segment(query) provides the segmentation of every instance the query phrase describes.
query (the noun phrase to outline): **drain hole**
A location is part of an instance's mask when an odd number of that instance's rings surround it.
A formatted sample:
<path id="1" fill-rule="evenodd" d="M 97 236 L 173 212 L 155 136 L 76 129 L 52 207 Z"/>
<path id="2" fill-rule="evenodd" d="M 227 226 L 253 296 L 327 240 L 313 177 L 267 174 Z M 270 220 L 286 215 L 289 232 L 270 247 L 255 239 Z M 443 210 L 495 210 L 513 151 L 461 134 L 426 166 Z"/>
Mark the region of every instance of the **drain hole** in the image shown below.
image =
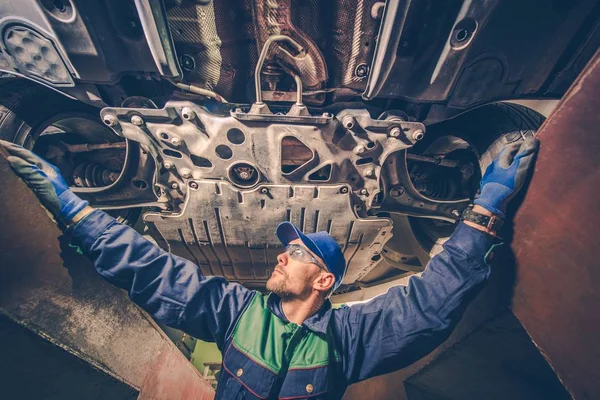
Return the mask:
<path id="1" fill-rule="evenodd" d="M 195 166 L 203 168 L 210 168 L 213 166 L 211 161 L 209 159 L 202 157 L 191 154 L 193 155 L 190 156 L 192 161 Z"/>
<path id="2" fill-rule="evenodd" d="M 245 136 L 243 132 L 239 129 L 235 128 L 231 129 L 227 132 L 227 138 L 232 144 L 236 144 L 237 145 L 242 144 L 245 140 Z"/>
<path id="3" fill-rule="evenodd" d="M 164 154 L 170 157 L 177 158 L 182 158 L 182 154 L 176 151 L 168 149 L 164 149 L 162 150 L 163 154 Z"/>
<path id="4" fill-rule="evenodd" d="M 226 160 L 232 158 L 233 154 L 232 149 L 225 145 L 218 145 L 215 150 L 216 155 L 220 158 Z"/>
<path id="5" fill-rule="evenodd" d="M 362 165 L 366 164 L 371 163 L 373 162 L 373 158 L 369 157 L 365 157 L 365 158 L 358 159 L 356 162 L 356 165 Z"/>
<path id="6" fill-rule="evenodd" d="M 145 180 L 141 179 L 132 179 L 132 182 L 131 182 L 134 187 L 140 190 L 144 190 L 148 188 L 148 184 Z"/>

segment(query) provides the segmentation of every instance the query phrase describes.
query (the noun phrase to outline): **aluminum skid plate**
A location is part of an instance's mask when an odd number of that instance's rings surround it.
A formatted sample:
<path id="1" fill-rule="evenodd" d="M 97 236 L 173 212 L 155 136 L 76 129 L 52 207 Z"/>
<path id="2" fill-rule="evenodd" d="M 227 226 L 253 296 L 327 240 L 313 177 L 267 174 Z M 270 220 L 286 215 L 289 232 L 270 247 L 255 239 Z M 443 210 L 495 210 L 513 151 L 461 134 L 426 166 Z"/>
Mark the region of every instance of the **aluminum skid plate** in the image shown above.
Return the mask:
<path id="1" fill-rule="evenodd" d="M 154 189 L 167 211 L 145 215 L 145 221 L 153 228 L 153 235 L 163 246 L 174 253 L 195 261 L 206 275 L 219 275 L 248 284 L 263 285 L 270 275 L 282 246 L 274 234 L 278 223 L 289 219 L 307 233 L 325 229 L 339 242 L 349 263 L 344 283 L 350 284 L 363 277 L 380 262 L 382 247 L 391 236 L 391 220 L 366 216 L 381 189 L 379 179 L 383 164 L 390 154 L 407 149 L 415 143 L 414 132 L 425 129 L 422 124 L 413 122 L 372 120 L 367 110 L 345 110 L 336 116 L 328 116 L 326 123 L 269 121 L 247 121 L 231 115 L 216 115 L 191 102 L 168 102 L 163 109 L 105 108 L 101 114 L 103 119 L 118 135 L 137 142 L 154 157 L 156 166 Z M 300 142 L 312 155 L 291 171 L 283 169 L 284 141 L 291 138 Z M 329 171 L 326 178 L 314 179 L 314 173 L 325 168 Z M 352 129 L 346 129 L 339 121 L 352 119 Z"/>
<path id="2" fill-rule="evenodd" d="M 357 219 L 353 211 L 349 193 L 344 190 L 345 185 L 326 186 L 294 185 L 263 185 L 252 190 L 240 190 L 225 182 L 197 181 L 198 189 L 192 189 L 193 193 L 184 205 L 182 213 L 170 215 L 166 213 L 147 213 L 144 217 L 145 222 L 161 233 L 162 244 L 175 254 L 196 262 L 204 275 L 218 275 L 248 284 L 264 285 L 276 264 L 276 257 L 283 249 L 275 234 L 276 226 L 283 221 L 290 221 L 307 233 L 326 230 L 341 246 L 349 266 L 343 283 L 352 283 L 367 274 L 380 260 L 379 256 L 385 243 L 391 237 L 392 225 L 391 220 L 384 218 Z"/>

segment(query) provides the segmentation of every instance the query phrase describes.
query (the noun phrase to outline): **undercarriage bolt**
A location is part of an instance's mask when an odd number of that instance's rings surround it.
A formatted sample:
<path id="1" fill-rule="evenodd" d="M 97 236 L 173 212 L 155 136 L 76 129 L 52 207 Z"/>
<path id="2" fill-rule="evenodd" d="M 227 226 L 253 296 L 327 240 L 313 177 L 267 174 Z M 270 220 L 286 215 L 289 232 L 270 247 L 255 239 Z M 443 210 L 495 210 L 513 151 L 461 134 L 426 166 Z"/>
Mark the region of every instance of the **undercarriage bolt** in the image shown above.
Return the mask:
<path id="1" fill-rule="evenodd" d="M 364 188 L 360 190 L 360 194 L 363 195 L 368 195 L 368 193 L 367 189 Z"/>
<path id="2" fill-rule="evenodd" d="M 171 140 L 171 144 L 176 147 L 177 147 L 181 146 L 182 142 L 181 139 L 177 138 L 178 137 L 173 137 Z"/>
<path id="3" fill-rule="evenodd" d="M 348 187 L 346 186 L 344 186 L 340 188 L 340 193 L 344 194 L 348 193 Z"/>
<path id="4" fill-rule="evenodd" d="M 134 125 L 139 126 L 143 125 L 144 121 L 143 120 L 140 116 L 136 115 L 135 115 L 131 117 L 131 123 Z"/>
<path id="5" fill-rule="evenodd" d="M 184 168 L 180 170 L 180 175 L 184 178 L 190 178 L 192 175 L 191 170 L 187 169 L 188 168 Z"/>
<path id="6" fill-rule="evenodd" d="M 171 182 L 170 185 L 171 189 L 177 189 L 179 188 L 179 184 L 176 182 Z"/>
<path id="7" fill-rule="evenodd" d="M 357 154 L 362 154 L 364 153 L 366 149 L 365 146 L 361 145 L 359 145 L 355 147 L 354 152 Z"/>
<path id="8" fill-rule="evenodd" d="M 118 120 L 117 119 L 114 115 L 108 114 L 104 116 L 103 121 L 107 126 L 111 126 L 112 127 L 117 125 L 118 124 Z"/>
<path id="9" fill-rule="evenodd" d="M 188 120 L 189 121 L 195 118 L 195 113 L 193 110 L 188 107 L 184 107 L 182 110 L 182 116 L 184 120 Z"/>
<path id="10" fill-rule="evenodd" d="M 199 187 L 197 182 L 193 181 L 192 180 L 189 184 L 190 188 L 194 189 L 198 189 L 198 187 Z"/>
<path id="11" fill-rule="evenodd" d="M 260 189 L 260 193 L 264 194 L 268 194 L 269 193 L 269 189 L 265 187 L 264 187 Z"/>
<path id="12" fill-rule="evenodd" d="M 343 126 L 347 129 L 351 129 L 354 127 L 355 121 L 353 116 L 348 115 L 344 117 L 343 116 L 342 122 Z"/>
<path id="13" fill-rule="evenodd" d="M 404 193 L 405 189 L 401 186 L 397 186 L 393 188 L 389 192 L 392 197 L 398 197 L 402 195 Z"/>
<path id="14" fill-rule="evenodd" d="M 164 162 L 163 167 L 164 165 L 164 168 L 168 170 L 173 168 L 173 164 L 170 162 Z"/>
<path id="15" fill-rule="evenodd" d="M 452 213 L 455 217 L 459 217 L 460 215 L 459 211 L 456 209 L 455 208 L 452 212 Z"/>
<path id="16" fill-rule="evenodd" d="M 370 178 L 374 177 L 375 176 L 375 172 L 373 168 L 369 168 L 364 171 L 364 176 Z"/>
<path id="17" fill-rule="evenodd" d="M 413 139 L 418 141 L 423 139 L 424 137 L 424 132 L 420 129 L 418 129 L 413 132 L 412 137 Z"/>
<path id="18" fill-rule="evenodd" d="M 402 129 L 399 127 L 393 127 L 395 128 L 391 129 L 390 133 L 389 133 L 391 137 L 397 138 L 400 137 L 401 133 L 402 133 Z"/>

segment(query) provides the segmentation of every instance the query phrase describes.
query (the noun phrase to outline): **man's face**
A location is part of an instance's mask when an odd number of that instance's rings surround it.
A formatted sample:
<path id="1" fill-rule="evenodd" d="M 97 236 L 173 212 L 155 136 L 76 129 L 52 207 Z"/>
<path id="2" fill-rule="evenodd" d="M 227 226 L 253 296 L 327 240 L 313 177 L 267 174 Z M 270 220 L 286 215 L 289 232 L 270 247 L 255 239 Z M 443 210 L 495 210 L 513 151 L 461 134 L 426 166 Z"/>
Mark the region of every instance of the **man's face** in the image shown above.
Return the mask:
<path id="1" fill-rule="evenodd" d="M 326 272 L 313 263 L 307 263 L 291 258 L 287 252 L 283 252 L 276 257 L 278 262 L 273 272 L 266 285 L 266 289 L 278 295 L 283 299 L 306 298 L 312 291 L 314 281 L 320 274 Z M 298 238 L 289 243 L 301 245 L 305 249 L 323 265 L 325 264 L 319 257 L 309 251 Z"/>

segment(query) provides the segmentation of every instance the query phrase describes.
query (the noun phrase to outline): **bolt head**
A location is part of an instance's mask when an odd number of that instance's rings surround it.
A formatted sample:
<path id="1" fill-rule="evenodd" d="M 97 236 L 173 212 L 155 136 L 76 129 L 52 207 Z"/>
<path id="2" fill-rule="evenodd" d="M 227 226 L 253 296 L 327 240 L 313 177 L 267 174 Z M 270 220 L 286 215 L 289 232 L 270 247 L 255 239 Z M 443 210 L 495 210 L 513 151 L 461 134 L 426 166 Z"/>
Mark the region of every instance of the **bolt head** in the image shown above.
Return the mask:
<path id="1" fill-rule="evenodd" d="M 190 188 L 194 189 L 198 189 L 198 187 L 199 187 L 197 182 L 193 181 L 192 180 L 189 184 Z"/>
<path id="2" fill-rule="evenodd" d="M 460 215 L 459 211 L 455 209 L 452 211 L 452 215 L 456 216 L 454 217 L 459 217 Z"/>
<path id="3" fill-rule="evenodd" d="M 364 176 L 370 178 L 375 176 L 375 170 L 373 168 L 369 168 L 364 171 Z"/>
<path id="4" fill-rule="evenodd" d="M 344 194 L 348 193 L 348 187 L 346 186 L 342 186 L 344 187 L 340 188 L 340 193 Z"/>
<path id="5" fill-rule="evenodd" d="M 347 129 L 351 129 L 353 128 L 355 123 L 354 121 L 354 117 L 353 117 L 349 115 L 343 117 L 342 122 L 343 126 Z"/>
<path id="6" fill-rule="evenodd" d="M 354 152 L 357 154 L 363 154 L 366 150 L 365 146 L 363 145 L 359 145 L 355 147 Z"/>
<path id="7" fill-rule="evenodd" d="M 405 189 L 401 186 L 396 186 L 390 190 L 390 195 L 393 197 L 398 197 L 400 196 L 404 193 Z"/>
<path id="8" fill-rule="evenodd" d="M 413 132 L 412 137 L 413 139 L 418 141 L 423 139 L 424 137 L 424 132 L 420 129 L 418 129 Z"/>
<path id="9" fill-rule="evenodd" d="M 363 195 L 367 195 L 368 193 L 367 189 L 364 188 L 360 190 L 360 194 Z"/>
<path id="10" fill-rule="evenodd" d="M 181 114 L 184 120 L 191 120 L 195 118 L 195 113 L 192 109 L 188 107 L 184 107 L 182 110 L 182 114 Z"/>
<path id="11" fill-rule="evenodd" d="M 391 129 L 390 133 L 389 133 L 391 137 L 397 138 L 400 137 L 401 133 L 402 133 L 402 129 L 398 127 L 393 127 L 395 128 Z"/>
<path id="12" fill-rule="evenodd" d="M 171 169 L 173 168 L 173 164 L 170 162 L 164 162 L 163 166 L 164 166 L 165 169 Z"/>
<path id="13" fill-rule="evenodd" d="M 192 175 L 191 170 L 187 169 L 188 168 L 184 168 L 180 170 L 180 175 L 184 178 L 190 178 Z"/>
<path id="14" fill-rule="evenodd" d="M 366 77 L 369 73 L 369 67 L 365 64 L 361 64 L 357 66 L 355 70 L 355 75 L 360 78 L 362 78 Z"/>
<path id="15" fill-rule="evenodd" d="M 103 121 L 107 126 L 111 126 L 112 127 L 118 125 L 118 122 L 117 117 L 111 114 L 108 114 L 104 116 Z"/>
<path id="16" fill-rule="evenodd" d="M 264 194 L 268 194 L 269 193 L 269 189 L 265 187 L 264 187 L 260 189 L 260 193 Z"/>
<path id="17" fill-rule="evenodd" d="M 171 140 L 171 144 L 176 147 L 177 147 L 181 146 L 182 142 L 180 138 L 174 137 Z"/>
<path id="18" fill-rule="evenodd" d="M 171 181 L 170 186 L 173 189 L 177 189 L 179 188 L 179 184 L 176 182 L 172 182 Z"/>
<path id="19" fill-rule="evenodd" d="M 133 125 L 140 126 L 144 124 L 144 123 L 143 119 L 139 116 L 137 115 L 135 115 L 131 117 L 131 122 Z"/>

